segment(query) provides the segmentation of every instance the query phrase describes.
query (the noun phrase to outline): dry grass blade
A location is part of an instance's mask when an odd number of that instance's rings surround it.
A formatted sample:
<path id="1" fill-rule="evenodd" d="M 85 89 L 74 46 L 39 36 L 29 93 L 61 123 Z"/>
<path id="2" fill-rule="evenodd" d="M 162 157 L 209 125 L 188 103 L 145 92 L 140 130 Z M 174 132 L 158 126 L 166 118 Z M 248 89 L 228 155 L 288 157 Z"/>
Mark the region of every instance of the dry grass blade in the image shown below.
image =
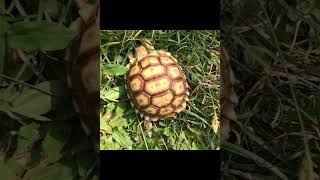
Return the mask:
<path id="1" fill-rule="evenodd" d="M 269 170 L 279 177 L 280 179 L 284 180 L 288 180 L 288 177 L 275 166 L 273 165 L 269 162 L 257 155 L 256 154 L 249 151 L 233 144 L 226 142 L 225 141 L 223 149 L 227 151 L 231 152 L 238 155 L 252 160 L 256 162 L 257 165 L 268 169 Z"/>
<path id="2" fill-rule="evenodd" d="M 319 180 L 319 176 L 316 173 L 314 169 L 315 167 L 316 169 L 316 165 L 306 157 L 305 157 L 302 162 L 301 168 L 299 174 L 299 180 Z"/>

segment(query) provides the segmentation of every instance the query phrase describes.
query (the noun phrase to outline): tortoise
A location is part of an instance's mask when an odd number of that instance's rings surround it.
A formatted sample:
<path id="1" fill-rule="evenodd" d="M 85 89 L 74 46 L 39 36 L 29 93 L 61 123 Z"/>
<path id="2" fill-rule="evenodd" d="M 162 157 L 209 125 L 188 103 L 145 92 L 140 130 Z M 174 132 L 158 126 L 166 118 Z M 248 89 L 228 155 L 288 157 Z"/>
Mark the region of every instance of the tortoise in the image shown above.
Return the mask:
<path id="1" fill-rule="evenodd" d="M 99 129 L 100 123 L 99 119 L 100 107 L 100 84 L 99 73 L 100 51 L 100 23 L 99 19 L 100 1 L 96 0 L 87 1 L 85 0 L 75 0 L 75 4 L 79 10 L 79 17 L 77 18 L 70 24 L 69 29 L 75 32 L 79 33 L 79 39 L 73 43 L 69 51 L 67 51 L 67 58 L 71 61 L 68 73 L 68 83 L 72 90 L 73 100 L 73 104 L 77 113 L 79 114 L 81 124 L 85 132 L 92 140 L 95 149 L 98 153 L 99 147 Z"/>
<path id="2" fill-rule="evenodd" d="M 188 90 L 188 86 L 185 75 L 180 65 L 178 64 L 177 59 L 172 56 L 171 53 L 160 50 L 155 50 L 153 46 L 147 42 L 145 42 L 135 49 L 135 56 L 131 53 L 128 55 L 130 63 L 129 70 L 125 77 L 125 85 L 131 105 L 135 108 L 135 112 L 139 114 L 144 120 L 144 127 L 147 129 L 152 129 L 153 123 L 161 119 L 168 119 L 174 117 L 186 108 L 189 94 Z"/>
<path id="3" fill-rule="evenodd" d="M 221 128 L 221 140 L 220 144 L 222 145 L 228 140 L 230 131 L 230 121 L 235 121 L 237 120 L 237 116 L 235 111 L 235 107 L 238 103 L 238 97 L 236 93 L 235 94 L 234 86 L 239 82 L 236 78 L 232 69 L 230 62 L 229 56 L 227 51 L 223 45 L 221 45 L 221 65 L 220 63 L 221 69 L 221 97 L 220 101 L 221 107 L 221 124 L 220 122 Z"/>

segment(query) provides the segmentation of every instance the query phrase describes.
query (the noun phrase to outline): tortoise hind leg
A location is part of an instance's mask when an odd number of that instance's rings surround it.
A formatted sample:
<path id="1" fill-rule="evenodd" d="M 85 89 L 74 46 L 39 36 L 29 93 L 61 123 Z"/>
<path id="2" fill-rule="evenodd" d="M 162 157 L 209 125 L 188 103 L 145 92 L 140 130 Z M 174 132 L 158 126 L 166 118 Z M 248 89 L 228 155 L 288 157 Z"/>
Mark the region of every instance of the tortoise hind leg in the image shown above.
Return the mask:
<path id="1" fill-rule="evenodd" d="M 152 121 L 148 120 L 144 120 L 144 129 L 148 130 L 152 129 L 153 125 Z"/>

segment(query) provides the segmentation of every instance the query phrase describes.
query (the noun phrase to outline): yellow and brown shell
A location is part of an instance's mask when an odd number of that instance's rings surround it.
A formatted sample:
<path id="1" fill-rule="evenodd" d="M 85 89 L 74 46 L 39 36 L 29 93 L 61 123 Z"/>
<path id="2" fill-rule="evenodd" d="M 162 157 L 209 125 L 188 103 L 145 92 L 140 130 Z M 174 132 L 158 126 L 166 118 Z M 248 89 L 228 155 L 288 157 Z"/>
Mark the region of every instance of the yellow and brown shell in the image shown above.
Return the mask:
<path id="1" fill-rule="evenodd" d="M 182 69 L 175 58 L 168 52 L 152 50 L 147 49 L 143 46 L 136 48 L 136 58 L 128 57 L 132 60 L 130 66 L 128 73 L 126 76 L 126 87 L 131 104 L 139 114 L 145 121 L 156 121 L 160 119 L 166 119 L 174 116 L 185 109 L 189 94 L 187 81 Z"/>

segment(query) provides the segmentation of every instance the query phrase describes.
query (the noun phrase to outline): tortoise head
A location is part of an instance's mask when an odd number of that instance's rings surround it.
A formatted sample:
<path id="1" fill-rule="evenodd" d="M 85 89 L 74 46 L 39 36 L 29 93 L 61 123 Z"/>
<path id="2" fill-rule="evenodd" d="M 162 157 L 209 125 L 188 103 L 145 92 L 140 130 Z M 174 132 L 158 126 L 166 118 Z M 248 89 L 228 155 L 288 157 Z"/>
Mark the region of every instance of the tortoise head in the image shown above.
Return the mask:
<path id="1" fill-rule="evenodd" d="M 148 49 L 142 45 L 141 45 L 135 49 L 136 53 L 136 60 L 139 61 L 148 55 Z"/>
<path id="2" fill-rule="evenodd" d="M 135 49 L 135 56 L 132 56 L 134 55 L 130 53 L 128 56 L 131 64 L 134 64 L 139 61 L 145 57 L 149 54 L 151 50 L 154 50 L 154 48 L 151 43 L 150 41 L 146 40 L 140 45 L 140 46 Z"/>

